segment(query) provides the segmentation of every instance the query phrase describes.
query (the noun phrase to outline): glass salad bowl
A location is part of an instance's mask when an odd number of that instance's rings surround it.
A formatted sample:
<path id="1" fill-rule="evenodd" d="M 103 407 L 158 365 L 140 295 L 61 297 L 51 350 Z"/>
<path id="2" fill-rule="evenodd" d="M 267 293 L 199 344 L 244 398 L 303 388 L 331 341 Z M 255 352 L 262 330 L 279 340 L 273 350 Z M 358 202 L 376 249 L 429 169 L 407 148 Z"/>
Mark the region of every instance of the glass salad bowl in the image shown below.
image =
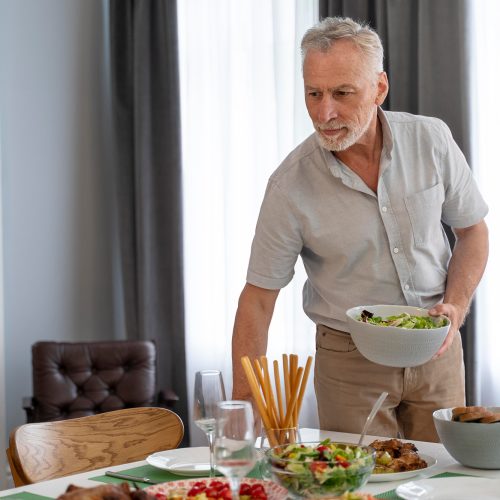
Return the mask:
<path id="1" fill-rule="evenodd" d="M 375 451 L 367 446 L 358 446 L 357 444 L 333 442 L 328 439 L 321 442 L 307 442 L 275 447 L 266 451 L 266 466 L 273 479 L 288 490 L 290 496 L 294 498 L 315 498 L 336 496 L 361 488 L 367 481 L 373 470 L 375 463 Z"/>

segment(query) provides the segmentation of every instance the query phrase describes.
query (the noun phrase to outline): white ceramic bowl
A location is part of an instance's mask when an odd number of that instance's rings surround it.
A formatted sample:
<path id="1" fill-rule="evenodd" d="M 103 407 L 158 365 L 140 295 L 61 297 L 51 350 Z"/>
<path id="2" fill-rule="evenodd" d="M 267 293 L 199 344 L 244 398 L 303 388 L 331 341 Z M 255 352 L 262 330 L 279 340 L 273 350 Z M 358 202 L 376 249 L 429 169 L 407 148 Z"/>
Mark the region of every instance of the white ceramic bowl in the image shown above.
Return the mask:
<path id="1" fill-rule="evenodd" d="M 455 460 L 468 467 L 486 469 L 500 469 L 500 422 L 487 424 L 472 422 L 458 422 L 452 420 L 452 408 L 436 410 L 433 414 L 434 423 L 439 437 L 442 443 L 448 452 Z M 500 412 L 500 407 L 486 407 L 490 410 L 496 413 Z"/>
<path id="2" fill-rule="evenodd" d="M 371 312 L 376 316 L 384 317 L 401 314 L 405 312 L 411 315 L 422 316 L 429 316 L 428 310 L 416 307 L 401 305 L 367 305 L 352 308 L 346 311 L 347 325 L 354 343 L 363 356 L 373 362 L 383 365 L 395 367 L 411 367 L 423 364 L 430 360 L 442 345 L 450 328 L 450 321 L 446 326 L 430 329 L 408 329 L 399 327 L 381 326 L 363 322 L 358 319 L 364 309 Z"/>

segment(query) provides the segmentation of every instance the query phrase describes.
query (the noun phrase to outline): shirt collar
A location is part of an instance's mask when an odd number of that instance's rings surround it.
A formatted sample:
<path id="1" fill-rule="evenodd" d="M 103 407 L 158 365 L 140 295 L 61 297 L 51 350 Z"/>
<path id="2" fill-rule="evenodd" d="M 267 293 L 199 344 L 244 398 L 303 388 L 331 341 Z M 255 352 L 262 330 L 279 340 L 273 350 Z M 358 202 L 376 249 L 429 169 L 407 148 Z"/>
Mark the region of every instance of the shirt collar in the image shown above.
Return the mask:
<path id="1" fill-rule="evenodd" d="M 385 112 L 379 106 L 377 110 L 377 115 L 380 121 L 382 127 L 383 141 L 382 155 L 386 155 L 389 160 L 392 156 L 393 144 L 393 135 L 392 130 L 388 121 Z"/>

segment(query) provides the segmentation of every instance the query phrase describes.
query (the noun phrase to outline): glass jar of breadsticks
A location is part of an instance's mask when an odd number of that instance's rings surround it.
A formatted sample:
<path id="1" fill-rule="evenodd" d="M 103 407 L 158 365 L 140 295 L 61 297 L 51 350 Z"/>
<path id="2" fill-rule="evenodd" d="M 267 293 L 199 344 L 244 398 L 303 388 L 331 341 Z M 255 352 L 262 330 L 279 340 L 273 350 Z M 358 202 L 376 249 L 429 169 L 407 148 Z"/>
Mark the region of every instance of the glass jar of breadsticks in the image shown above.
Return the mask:
<path id="1" fill-rule="evenodd" d="M 299 431 L 299 416 L 312 362 L 312 356 L 308 357 L 305 367 L 299 366 L 298 354 L 282 354 L 282 367 L 281 374 L 278 361 L 274 360 L 272 364 L 274 383 L 274 389 L 271 380 L 270 367 L 266 356 L 262 356 L 251 361 L 247 355 L 241 358 L 242 365 L 263 424 L 263 431 L 269 447 L 299 442 L 300 438 Z"/>

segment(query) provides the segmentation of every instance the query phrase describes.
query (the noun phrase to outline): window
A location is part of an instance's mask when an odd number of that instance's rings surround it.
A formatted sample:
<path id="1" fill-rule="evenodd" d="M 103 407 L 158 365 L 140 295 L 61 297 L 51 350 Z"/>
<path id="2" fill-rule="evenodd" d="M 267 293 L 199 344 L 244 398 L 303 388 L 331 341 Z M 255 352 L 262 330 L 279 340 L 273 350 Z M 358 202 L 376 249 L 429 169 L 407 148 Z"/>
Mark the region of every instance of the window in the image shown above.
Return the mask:
<path id="1" fill-rule="evenodd" d="M 472 115 L 474 116 L 473 159 L 474 170 L 480 189 L 488 204 L 490 209 L 487 221 L 489 227 L 490 243 L 489 261 L 484 276 L 477 293 L 477 329 L 478 341 L 479 391 L 480 403 L 486 405 L 497 405 L 500 394 L 500 337 L 498 333 L 498 299 L 500 295 L 500 243 L 497 229 L 499 224 L 500 202 L 498 195 L 498 187 L 500 183 L 500 165 L 498 151 L 498 119 L 500 115 L 500 101 L 497 96 L 500 85 L 500 60 L 498 56 L 500 45 L 496 25 L 492 20 L 500 17 L 500 3 L 495 0 L 484 0 L 480 2 L 471 2 L 472 12 L 472 38 L 473 42 L 471 64 L 471 71 L 474 94 Z"/>
<path id="2" fill-rule="evenodd" d="M 183 144 L 183 163 L 186 330 L 188 379 L 188 389 L 192 392 L 195 371 L 207 368 L 222 369 L 229 397 L 231 393 L 231 336 L 238 298 L 244 285 L 251 243 L 260 205 L 268 178 L 285 156 L 303 139 L 313 131 L 303 100 L 300 51 L 300 40 L 305 30 L 317 21 L 317 3 L 283 0 L 221 0 L 210 2 L 184 0 L 178 3 Z M 301 289 L 305 278 L 303 270 L 297 265 L 295 280 L 280 295 L 271 328 L 268 356 L 270 360 L 281 358 L 282 352 L 299 354 L 301 365 L 305 364 L 305 356 L 314 350 L 314 326 L 302 311 Z M 316 417 L 316 405 L 311 381 L 301 415 L 312 427 Z M 205 437 L 192 426 L 193 443 L 205 444 Z M 312 398 L 314 403 L 308 404 L 307 398 Z"/>

